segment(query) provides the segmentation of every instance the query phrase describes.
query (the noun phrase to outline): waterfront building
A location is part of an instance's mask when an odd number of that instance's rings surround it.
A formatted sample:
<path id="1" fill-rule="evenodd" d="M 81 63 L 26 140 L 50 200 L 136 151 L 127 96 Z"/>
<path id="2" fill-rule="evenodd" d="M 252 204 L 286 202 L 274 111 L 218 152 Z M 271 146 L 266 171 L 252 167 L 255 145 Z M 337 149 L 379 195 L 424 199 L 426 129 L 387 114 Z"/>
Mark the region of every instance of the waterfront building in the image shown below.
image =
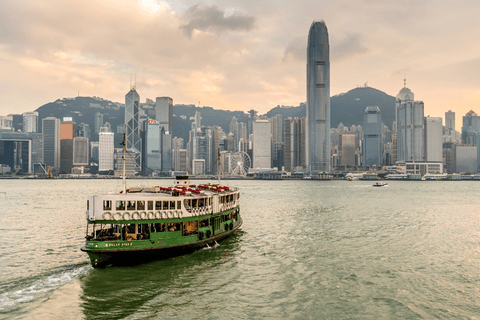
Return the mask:
<path id="1" fill-rule="evenodd" d="M 308 36 L 307 57 L 307 104 L 306 108 L 307 128 L 307 137 L 308 171 L 313 172 L 325 171 L 330 172 L 330 72 L 329 49 L 328 31 L 324 21 L 314 21 L 311 25 Z"/>
<path id="2" fill-rule="evenodd" d="M 162 169 L 161 171 L 164 173 L 168 173 L 173 170 L 172 163 L 173 154 L 172 145 L 172 138 L 173 140 L 171 133 L 163 128 L 161 130 L 161 143 L 162 141 L 161 149 L 162 161 L 161 159 Z"/>
<path id="3" fill-rule="evenodd" d="M 370 106 L 366 108 L 364 115 L 363 128 L 363 143 L 362 147 L 363 153 L 363 166 L 371 166 L 375 165 L 379 166 L 382 164 L 383 154 L 383 139 L 382 135 L 383 131 L 383 127 L 380 110 L 378 106 Z"/>
<path id="4" fill-rule="evenodd" d="M 90 142 L 90 157 L 98 162 L 99 156 L 99 142 L 97 141 L 93 142 Z"/>
<path id="5" fill-rule="evenodd" d="M 285 171 L 290 172 L 296 171 L 296 168 L 301 167 L 303 172 L 306 166 L 306 116 L 300 119 L 296 118 L 288 118 L 284 120 L 284 163 Z"/>
<path id="6" fill-rule="evenodd" d="M 455 163 L 456 167 L 455 172 L 458 173 L 469 173 L 473 174 L 478 172 L 477 161 L 477 145 L 467 145 L 455 145 Z"/>
<path id="7" fill-rule="evenodd" d="M 447 173 L 452 174 L 452 173 L 456 173 L 456 165 L 455 160 L 456 144 L 453 142 L 444 142 L 443 145 L 443 157 L 445 165 L 445 169 Z"/>
<path id="8" fill-rule="evenodd" d="M 442 118 L 438 117 L 425 117 L 425 160 L 431 162 L 442 162 L 443 160 L 442 123 Z"/>
<path id="9" fill-rule="evenodd" d="M 187 150 L 185 149 L 174 149 L 174 171 L 187 171 Z"/>
<path id="10" fill-rule="evenodd" d="M 479 161 L 477 164 L 477 168 L 480 168 L 480 118 L 476 113 L 471 110 L 463 117 L 462 136 L 462 140 L 463 144 L 472 145 L 477 145 L 477 161 Z"/>
<path id="11" fill-rule="evenodd" d="M 237 119 L 234 115 L 230 123 L 230 133 L 232 133 L 233 137 L 233 151 L 238 151 L 238 143 L 240 139 L 239 134 L 239 127 Z"/>
<path id="12" fill-rule="evenodd" d="M 215 125 L 212 128 L 212 155 L 211 157 L 212 161 L 211 168 L 212 166 L 211 173 L 214 174 L 218 174 L 218 168 L 219 166 L 218 159 L 220 151 L 220 139 L 222 132 L 221 128 L 219 126 Z M 245 132 L 246 134 L 246 128 L 244 128 L 243 128 Z M 246 125 L 242 123 L 244 127 Z M 241 138 L 240 143 L 242 140 Z"/>
<path id="13" fill-rule="evenodd" d="M 88 166 L 89 164 L 89 139 L 84 137 L 75 137 L 73 140 L 73 166 Z"/>
<path id="14" fill-rule="evenodd" d="M 205 173 L 205 159 L 194 159 L 192 165 L 192 174 L 195 175 L 204 175 Z"/>
<path id="15" fill-rule="evenodd" d="M 60 170 L 60 119 L 53 117 L 47 117 L 42 120 L 43 140 L 43 144 L 44 152 L 43 150 L 44 161 L 45 165 L 50 167 L 52 171 L 56 171 Z"/>
<path id="16" fill-rule="evenodd" d="M 38 112 L 26 112 L 22 114 L 23 118 L 23 122 L 22 131 L 25 132 L 29 132 L 36 133 L 38 129 L 38 116 L 39 116 Z"/>
<path id="17" fill-rule="evenodd" d="M 161 126 L 159 121 L 150 119 L 143 122 L 142 141 L 143 144 L 142 149 L 144 153 L 142 156 L 143 161 L 142 168 L 144 175 L 150 175 L 156 171 L 161 171 L 162 167 L 161 139 Z"/>
<path id="18" fill-rule="evenodd" d="M 15 171 L 22 170 L 29 173 L 37 172 L 40 173 L 44 173 L 44 170 L 40 168 L 43 166 L 43 136 L 41 133 L 19 132 L 1 132 L 0 147 L 0 163 L 8 166 Z"/>
<path id="19" fill-rule="evenodd" d="M 123 177 L 123 167 L 124 163 L 123 158 L 123 148 L 116 148 L 115 150 L 114 161 L 115 166 L 114 175 L 118 177 Z M 125 159 L 125 176 L 130 177 L 132 177 L 136 175 L 136 167 L 135 158 L 128 154 L 128 150 Z"/>
<path id="20" fill-rule="evenodd" d="M 267 119 L 256 119 L 253 123 L 253 163 L 252 168 L 260 168 L 262 169 L 267 168 L 271 168 L 271 122 Z"/>
<path id="21" fill-rule="evenodd" d="M 142 159 L 141 161 L 142 151 L 142 142 L 140 136 L 140 124 L 139 120 L 140 112 L 140 97 L 136 90 L 135 86 L 132 86 L 130 90 L 125 97 L 125 117 L 126 139 L 126 147 L 131 155 L 134 156 L 136 165 L 136 172 L 141 171 L 141 167 Z"/>
<path id="22" fill-rule="evenodd" d="M 99 135 L 99 172 L 103 172 L 107 171 L 114 170 L 114 133 L 110 132 L 100 132 Z"/>
<path id="23" fill-rule="evenodd" d="M 283 132 L 284 128 L 283 116 L 280 114 L 278 114 L 269 119 L 272 124 L 272 152 L 271 150 L 272 158 L 272 167 L 276 167 L 280 170 L 284 165 L 284 134 Z M 246 141 L 246 136 L 245 139 Z"/>
<path id="24" fill-rule="evenodd" d="M 159 125 L 165 129 L 165 131 L 171 131 L 173 123 L 173 99 L 169 97 L 156 97 L 155 109 L 156 121 L 158 121 Z"/>
<path id="25" fill-rule="evenodd" d="M 396 98 L 396 114 L 397 136 L 397 162 L 421 162 L 425 161 L 425 150 L 424 127 L 424 103 L 421 101 L 414 101 L 414 94 L 404 84 L 404 88 L 402 88 Z"/>
<path id="26" fill-rule="evenodd" d="M 455 141 L 456 132 L 455 129 L 455 112 L 454 112 L 450 110 L 449 111 L 445 113 L 445 135 L 448 137 L 447 141 Z"/>
<path id="27" fill-rule="evenodd" d="M 60 172 L 63 173 L 70 174 L 72 170 L 73 166 L 73 138 L 76 137 L 76 123 L 72 121 L 72 118 L 63 118 L 63 120 L 60 124 Z"/>
<path id="28" fill-rule="evenodd" d="M 339 165 L 344 166 L 356 166 L 355 157 L 355 152 L 357 148 L 356 141 L 356 137 L 354 132 L 341 132 L 339 135 Z"/>

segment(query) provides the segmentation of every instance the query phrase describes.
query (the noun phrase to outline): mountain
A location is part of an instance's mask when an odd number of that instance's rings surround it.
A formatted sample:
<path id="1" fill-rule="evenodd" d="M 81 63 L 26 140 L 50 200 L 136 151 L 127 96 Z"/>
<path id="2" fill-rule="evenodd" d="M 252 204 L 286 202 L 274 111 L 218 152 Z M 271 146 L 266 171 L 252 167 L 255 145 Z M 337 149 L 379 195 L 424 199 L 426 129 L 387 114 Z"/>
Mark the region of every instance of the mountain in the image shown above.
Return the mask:
<path id="1" fill-rule="evenodd" d="M 365 110 L 367 106 L 378 106 L 380 109 L 383 123 L 387 125 L 391 128 L 392 124 L 395 119 L 395 97 L 389 95 L 379 90 L 369 87 L 358 87 L 347 92 L 331 97 L 330 106 L 331 104 L 331 127 L 337 127 L 340 122 L 347 126 L 356 125 L 363 125 L 363 119 Z M 302 103 L 297 107 L 290 107 L 278 106 L 267 112 L 267 117 L 272 117 L 277 114 L 282 114 L 284 120 L 289 117 L 296 117 L 300 118 L 306 116 L 306 105 Z"/>
<path id="2" fill-rule="evenodd" d="M 347 126 L 363 124 L 364 111 L 367 106 L 376 106 L 380 108 L 383 122 L 391 128 L 395 115 L 395 98 L 379 90 L 369 87 L 358 87 L 347 92 L 331 97 L 331 127 L 337 127 L 340 122 Z M 123 126 L 125 113 L 123 104 L 110 101 L 95 97 L 77 97 L 60 99 L 42 106 L 37 109 L 40 119 L 52 115 L 58 118 L 71 117 L 77 124 L 88 123 L 92 131 L 92 141 L 98 140 L 98 136 L 93 133 L 95 115 L 98 111 L 104 115 L 104 122 L 110 122 L 113 132 L 117 131 L 117 126 Z M 197 107 L 193 105 L 184 105 L 178 104 L 173 107 L 174 112 L 172 135 L 183 138 L 185 145 L 188 141 L 188 133 L 191 128 L 191 123 L 196 111 L 200 112 L 202 117 L 201 124 L 207 126 L 219 125 L 227 135 L 230 131 L 230 123 L 234 115 L 239 122 L 248 123 L 248 114 L 242 111 L 217 110 L 210 107 Z M 290 117 L 306 117 L 306 105 L 302 103 L 298 106 L 278 106 L 265 113 L 268 118 L 282 113 L 283 119 Z M 115 134 L 115 143 L 117 147 L 122 138 L 123 134 Z M 39 121 L 39 130 L 41 130 L 41 121 Z"/>

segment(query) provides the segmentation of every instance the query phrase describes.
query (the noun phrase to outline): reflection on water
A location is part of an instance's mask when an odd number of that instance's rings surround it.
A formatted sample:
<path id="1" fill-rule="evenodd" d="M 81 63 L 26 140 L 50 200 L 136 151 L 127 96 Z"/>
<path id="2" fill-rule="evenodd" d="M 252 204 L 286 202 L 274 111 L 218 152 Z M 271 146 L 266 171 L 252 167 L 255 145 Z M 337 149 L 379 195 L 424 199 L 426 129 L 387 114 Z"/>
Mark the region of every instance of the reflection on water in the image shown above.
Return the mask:
<path id="1" fill-rule="evenodd" d="M 85 238 L 84 206 L 86 195 L 112 191 L 123 187 L 116 181 L 17 181 L 2 181 L 3 188 L 8 190 L 0 218 L 0 318 L 123 319 L 162 319 L 166 318 L 221 319 L 227 318 L 250 319 L 342 319 L 346 318 L 431 319 L 473 319 L 480 314 L 480 293 L 477 289 L 480 260 L 480 182 L 413 182 L 391 181 L 388 188 L 373 188 L 370 183 L 337 181 L 236 181 L 229 184 L 241 187 L 241 212 L 244 222 L 240 232 L 222 242 L 219 247 L 186 255 L 129 267 L 91 268 L 87 255 L 79 250 Z M 136 185 L 168 185 L 166 181 L 134 181 Z"/>

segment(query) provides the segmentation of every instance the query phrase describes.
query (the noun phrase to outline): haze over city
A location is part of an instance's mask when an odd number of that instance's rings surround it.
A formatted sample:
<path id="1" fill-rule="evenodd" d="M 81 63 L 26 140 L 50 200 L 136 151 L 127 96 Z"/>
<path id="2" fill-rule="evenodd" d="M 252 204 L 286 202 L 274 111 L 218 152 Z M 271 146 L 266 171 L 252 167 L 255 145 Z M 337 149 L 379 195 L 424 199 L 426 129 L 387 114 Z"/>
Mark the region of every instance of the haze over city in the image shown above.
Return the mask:
<path id="1" fill-rule="evenodd" d="M 168 94 L 177 103 L 209 105 L 214 108 L 246 111 L 252 108 L 264 112 L 277 105 L 296 105 L 306 100 L 306 49 L 308 28 L 313 20 L 325 20 L 329 29 L 331 69 L 331 95 L 340 94 L 364 83 L 395 96 L 403 86 L 403 79 L 406 74 L 407 84 L 425 104 L 425 115 L 444 117 L 444 113 L 451 109 L 457 113 L 457 127 L 466 111 L 476 110 L 480 104 L 480 60 L 478 56 L 480 29 L 477 20 L 480 4 L 473 1 L 448 2 L 410 1 L 367 1 L 353 2 L 305 1 L 298 3 L 283 1 L 210 1 L 206 2 L 188 1 L 86 1 L 75 3 L 59 1 L 27 2 L 3 0 L 0 12 L 0 67 L 2 71 L 0 94 L 0 114 L 19 113 L 33 110 L 46 103 L 63 97 L 84 96 L 98 96 L 114 101 L 122 102 L 130 84 L 130 74 L 136 73 L 136 84 L 143 100 Z"/>

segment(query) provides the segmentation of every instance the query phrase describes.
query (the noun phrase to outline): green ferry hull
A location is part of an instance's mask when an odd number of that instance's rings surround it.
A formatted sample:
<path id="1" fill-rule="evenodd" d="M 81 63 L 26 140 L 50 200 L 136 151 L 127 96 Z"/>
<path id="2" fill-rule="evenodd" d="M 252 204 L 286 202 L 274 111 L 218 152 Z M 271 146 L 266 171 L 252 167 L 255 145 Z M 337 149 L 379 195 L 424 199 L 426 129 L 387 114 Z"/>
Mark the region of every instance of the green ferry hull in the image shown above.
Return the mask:
<path id="1" fill-rule="evenodd" d="M 98 242 L 100 247 L 90 248 L 92 247 L 82 247 L 81 250 L 87 253 L 94 268 L 102 268 L 111 265 L 133 265 L 140 264 L 145 262 L 159 260 L 191 253 L 199 249 L 204 248 L 228 237 L 237 231 L 241 226 L 243 222 L 241 219 L 231 230 L 225 231 L 214 235 L 209 238 L 200 240 L 197 235 L 196 241 L 185 243 L 169 244 L 168 241 L 155 241 L 150 239 L 137 241 L 119 241 L 112 243 Z M 101 245 L 107 245 L 109 249 L 103 249 Z M 109 247 L 119 247 L 115 249 Z"/>

